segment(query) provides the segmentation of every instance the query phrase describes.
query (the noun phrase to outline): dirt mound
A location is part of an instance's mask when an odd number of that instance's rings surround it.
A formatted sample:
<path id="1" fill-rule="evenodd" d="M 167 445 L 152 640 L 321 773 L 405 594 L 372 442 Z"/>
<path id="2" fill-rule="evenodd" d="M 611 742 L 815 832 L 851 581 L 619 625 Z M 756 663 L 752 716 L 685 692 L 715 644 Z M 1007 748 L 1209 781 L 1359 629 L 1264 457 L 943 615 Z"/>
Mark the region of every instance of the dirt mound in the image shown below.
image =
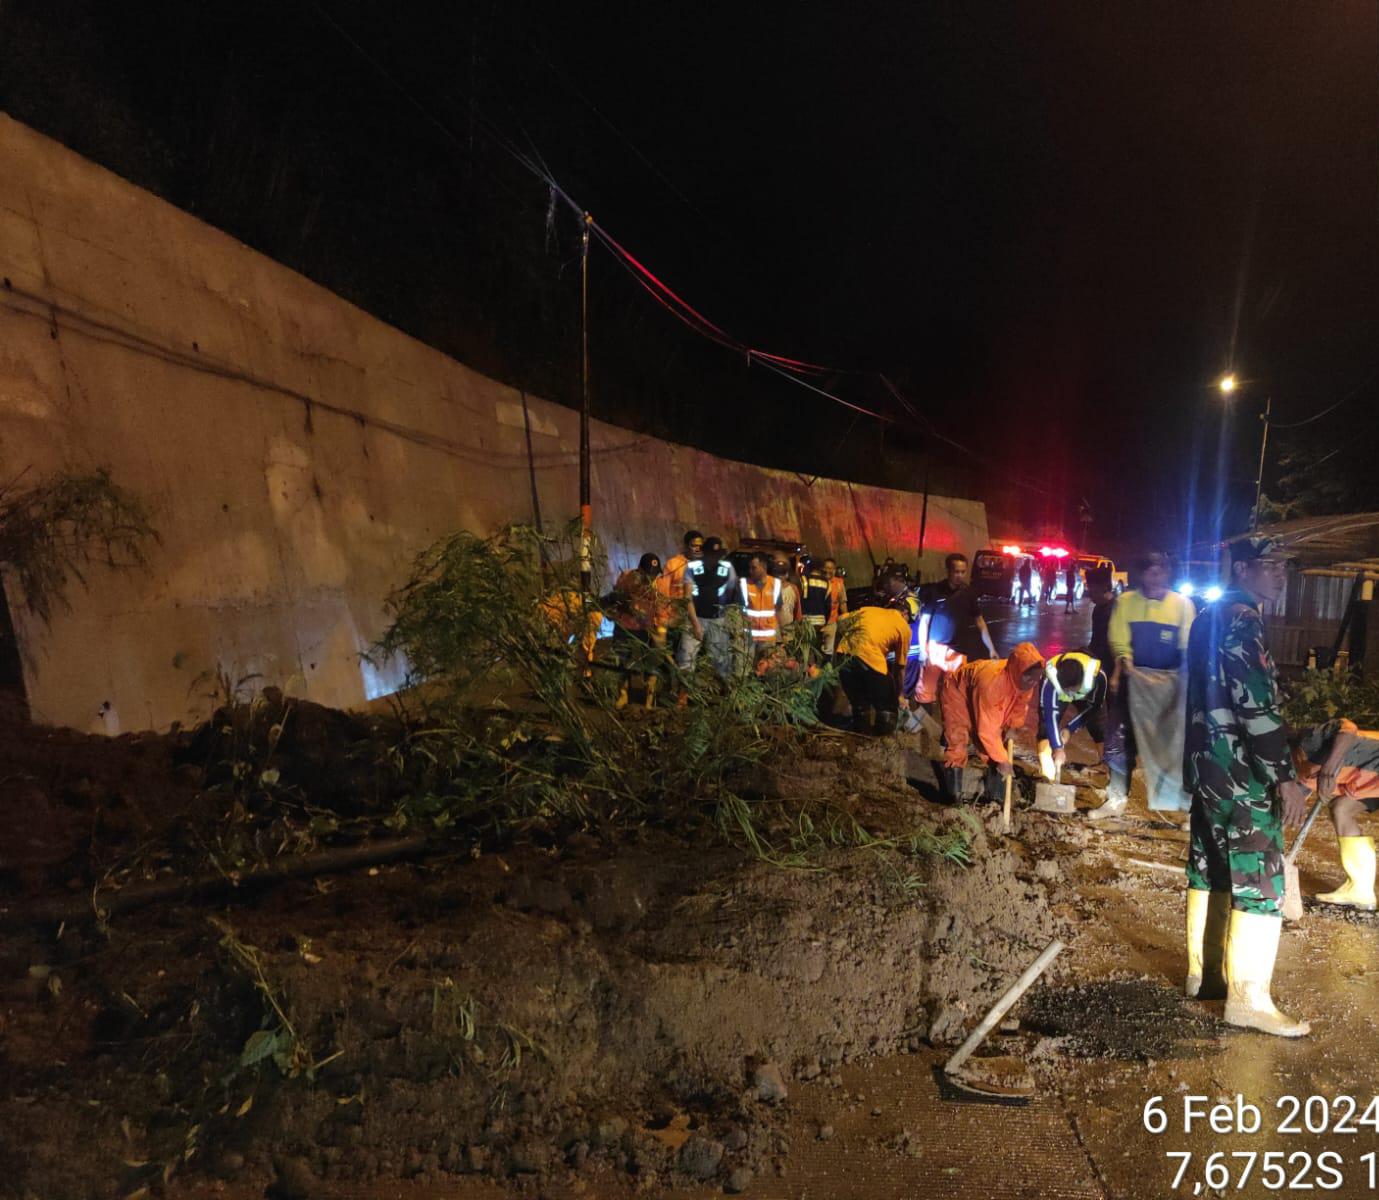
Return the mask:
<path id="1" fill-rule="evenodd" d="M 0 980 L 5 981 L 0 1126 L 12 1132 L 0 1166 L 11 1185 L 46 1197 L 122 1195 L 163 1174 L 207 1169 L 226 1178 L 267 1182 L 277 1167 L 333 1179 L 442 1178 L 481 1171 L 498 1179 L 602 1168 L 707 1179 L 770 1166 L 773 1116 L 795 1078 L 812 1078 L 856 1057 L 957 1039 L 1055 932 L 1042 881 L 973 822 L 972 867 L 875 848 L 831 851 L 803 870 L 770 866 L 737 849 L 649 829 L 614 846 L 580 834 L 559 846 L 524 846 L 283 885 L 241 908 L 166 907 L 98 929 L 12 933 L 0 942 Z M 925 821 L 944 827 L 965 817 L 927 804 L 907 783 L 899 745 L 828 737 L 766 783 L 777 792 L 828 787 L 877 836 Z M 325 742 L 344 728 L 327 722 Z"/>

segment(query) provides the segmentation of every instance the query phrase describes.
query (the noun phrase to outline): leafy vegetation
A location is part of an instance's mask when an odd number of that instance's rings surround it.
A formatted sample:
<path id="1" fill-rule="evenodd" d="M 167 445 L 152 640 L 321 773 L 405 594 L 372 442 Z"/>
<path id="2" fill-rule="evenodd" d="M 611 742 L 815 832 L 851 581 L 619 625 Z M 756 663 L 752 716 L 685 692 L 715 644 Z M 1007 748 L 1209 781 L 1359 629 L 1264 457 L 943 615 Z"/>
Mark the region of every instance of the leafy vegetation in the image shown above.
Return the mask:
<path id="1" fill-rule="evenodd" d="M 1298 680 L 1288 685 L 1283 711 L 1287 723 L 1293 727 L 1304 727 L 1326 722 L 1337 717 L 1346 717 L 1367 729 L 1379 728 L 1379 685 L 1365 681 L 1355 672 L 1314 669 L 1308 671 Z"/>
<path id="2" fill-rule="evenodd" d="M 733 632 L 741 649 L 728 679 L 719 679 L 705 654 L 691 671 L 679 671 L 665 647 L 628 641 L 618 664 L 588 661 L 580 639 L 602 616 L 603 601 L 577 590 L 578 525 L 551 536 L 525 526 L 512 526 L 487 539 L 463 531 L 437 543 L 416 559 L 410 578 L 389 601 L 393 622 L 377 647 L 377 659 L 406 662 L 420 711 L 398 759 L 412 766 L 422 763 L 421 786 L 398 806 L 393 826 L 444 829 L 461 823 L 511 831 L 568 825 L 608 830 L 631 823 L 663 823 L 684 832 L 706 827 L 774 862 L 797 865 L 824 845 L 869 845 L 869 834 L 826 800 L 765 801 L 758 775 L 770 760 L 796 749 L 801 732 L 817 724 L 820 695 L 837 681 L 832 667 L 821 663 L 810 627 L 797 625 L 769 669 L 756 670 L 740 624 Z M 667 702 L 653 712 L 619 706 L 618 689 L 627 675 L 655 677 Z M 959 833 L 935 843 L 918 834 L 912 848 L 962 858 L 967 840 Z M 603 555 L 595 549 L 597 576 Z"/>
<path id="3" fill-rule="evenodd" d="M 0 485 L 0 565 L 20 587 L 24 604 L 42 621 L 49 622 L 56 607 L 63 605 L 72 581 L 86 584 L 84 571 L 96 561 L 116 568 L 144 565 L 144 547 L 157 536 L 140 501 L 114 483 L 104 469 L 88 474 L 65 474 L 25 487 L 22 475 Z"/>

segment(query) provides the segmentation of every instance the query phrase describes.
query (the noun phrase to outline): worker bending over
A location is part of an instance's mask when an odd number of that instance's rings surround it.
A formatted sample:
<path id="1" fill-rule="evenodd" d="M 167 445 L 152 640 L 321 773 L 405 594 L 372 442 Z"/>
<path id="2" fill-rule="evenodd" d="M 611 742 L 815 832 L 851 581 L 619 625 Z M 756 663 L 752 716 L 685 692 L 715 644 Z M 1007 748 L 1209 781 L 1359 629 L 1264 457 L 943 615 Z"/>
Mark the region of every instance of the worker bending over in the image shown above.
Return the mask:
<path id="1" fill-rule="evenodd" d="M 645 688 L 645 708 L 654 707 L 656 687 L 656 651 L 664 648 L 666 630 L 672 609 L 671 600 L 662 581 L 661 557 L 649 551 L 641 556 L 637 567 L 620 573 L 611 595 L 604 598 L 604 607 L 614 620 L 614 654 L 623 672 L 616 707 L 625 708 L 629 699 L 629 687 L 635 676 Z"/>
<path id="2" fill-rule="evenodd" d="M 1043 679 L 1039 691 L 1039 732 L 1038 751 L 1041 770 L 1046 779 L 1054 781 L 1067 760 L 1065 738 L 1085 725 L 1092 739 L 1099 744 L 1104 741 L 1104 704 L 1107 688 L 1107 679 L 1099 661 L 1086 653 L 1075 651 L 1056 655 L 1045 662 Z M 1062 719 L 1070 712 L 1072 716 L 1064 728 Z"/>
<path id="3" fill-rule="evenodd" d="M 1043 660 L 1036 646 L 1024 641 L 1016 646 L 1008 659 L 993 659 L 970 662 L 943 677 L 939 692 L 946 749 L 941 783 L 946 794 L 957 799 L 961 792 L 962 771 L 967 762 L 969 740 L 975 735 L 979 755 L 988 766 L 986 789 L 989 798 L 995 795 L 999 778 L 1011 775 L 1014 769 L 1004 746 L 1009 732 L 1025 724 L 1030 702 L 1043 672 Z"/>
<path id="4" fill-rule="evenodd" d="M 1348 719 L 1336 719 L 1303 732 L 1294 745 L 1293 761 L 1304 796 L 1313 787 L 1324 801 L 1330 799 L 1331 815 L 1337 835 L 1341 864 L 1348 878 L 1338 890 L 1315 896 L 1322 903 L 1366 911 L 1376 911 L 1376 854 L 1374 838 L 1362 835 L 1359 816 L 1379 810 L 1379 731 L 1362 731 Z"/>
<path id="5" fill-rule="evenodd" d="M 1279 906 L 1284 892 L 1283 823 L 1299 824 L 1305 812 L 1296 789 L 1279 789 L 1296 776 L 1280 707 L 1276 674 L 1261 615 L 1261 604 L 1278 600 L 1285 582 L 1284 568 L 1271 539 L 1256 536 L 1231 544 L 1232 584 L 1222 597 L 1204 609 L 1192 627 L 1188 650 L 1187 723 L 1183 777 L 1192 794 L 1187 883 L 1186 933 L 1188 966 L 1185 993 L 1192 998 L 1226 997 L 1226 1022 L 1289 1038 L 1309 1033 L 1308 1022 L 1294 1020 L 1275 1007 L 1269 993 L 1283 923 Z"/>
<path id="6" fill-rule="evenodd" d="M 895 733 L 904 676 L 906 653 L 910 640 L 910 626 L 903 611 L 893 607 L 865 606 L 843 619 L 840 624 L 838 651 L 841 658 L 839 678 L 852 710 L 852 727 L 855 732 Z"/>

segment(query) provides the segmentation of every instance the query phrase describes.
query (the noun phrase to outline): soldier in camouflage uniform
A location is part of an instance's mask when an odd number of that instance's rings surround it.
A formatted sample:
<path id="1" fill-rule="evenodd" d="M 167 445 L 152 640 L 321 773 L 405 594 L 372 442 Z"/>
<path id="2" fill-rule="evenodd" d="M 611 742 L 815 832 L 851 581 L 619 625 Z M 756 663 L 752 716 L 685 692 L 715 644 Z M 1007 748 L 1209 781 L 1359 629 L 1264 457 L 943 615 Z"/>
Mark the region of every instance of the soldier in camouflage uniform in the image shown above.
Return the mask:
<path id="1" fill-rule="evenodd" d="M 1268 993 L 1281 929 L 1283 818 L 1295 823 L 1305 800 L 1290 793 L 1286 815 L 1278 785 L 1295 777 L 1286 729 L 1279 711 L 1277 681 L 1260 610 L 1261 603 L 1278 599 L 1285 581 L 1284 561 L 1269 538 L 1248 538 L 1231 545 L 1232 586 L 1195 619 L 1188 648 L 1187 725 L 1183 782 L 1192 795 L 1187 897 L 1188 996 L 1204 998 L 1225 996 L 1227 1022 L 1283 1036 L 1303 1036 L 1310 1027 L 1277 1011 Z"/>

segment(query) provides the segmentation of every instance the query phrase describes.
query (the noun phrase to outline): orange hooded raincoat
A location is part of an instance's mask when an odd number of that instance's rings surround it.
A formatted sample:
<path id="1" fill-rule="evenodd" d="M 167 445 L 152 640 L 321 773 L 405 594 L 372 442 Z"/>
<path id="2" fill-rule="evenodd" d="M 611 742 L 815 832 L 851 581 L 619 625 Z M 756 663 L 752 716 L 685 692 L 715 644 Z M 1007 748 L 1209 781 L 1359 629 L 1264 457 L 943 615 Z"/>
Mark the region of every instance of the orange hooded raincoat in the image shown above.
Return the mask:
<path id="1" fill-rule="evenodd" d="M 1024 725 L 1036 684 L 1022 689 L 1021 676 L 1033 666 L 1042 666 L 1042 655 L 1032 643 L 1024 642 L 1016 645 L 1008 659 L 972 661 L 943 677 L 939 692 L 946 745 L 945 764 L 950 767 L 963 767 L 967 760 L 969 740 L 974 729 L 980 755 L 985 760 L 998 765 L 1008 761 L 1003 738 L 1004 731 Z"/>

